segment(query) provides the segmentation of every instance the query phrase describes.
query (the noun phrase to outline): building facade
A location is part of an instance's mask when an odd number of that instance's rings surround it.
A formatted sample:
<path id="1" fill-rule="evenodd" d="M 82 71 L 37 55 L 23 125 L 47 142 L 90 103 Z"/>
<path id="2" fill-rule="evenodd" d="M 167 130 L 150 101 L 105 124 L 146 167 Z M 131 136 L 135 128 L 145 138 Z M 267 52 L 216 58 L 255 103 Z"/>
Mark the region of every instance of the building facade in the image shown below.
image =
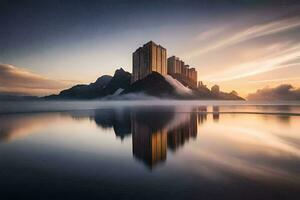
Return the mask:
<path id="1" fill-rule="evenodd" d="M 197 72 L 195 68 L 190 68 L 189 65 L 185 65 L 185 63 L 177 57 L 175 56 L 171 56 L 173 57 L 169 57 L 167 61 L 168 65 L 167 67 L 168 71 L 168 74 L 175 78 L 182 83 L 187 86 L 192 87 L 197 87 Z"/>
<path id="2" fill-rule="evenodd" d="M 133 61 L 132 78 L 132 82 L 145 78 L 146 76 L 155 71 L 163 75 L 167 75 L 167 52 L 165 48 L 160 45 L 155 44 L 152 40 L 139 48 L 133 53 Z"/>

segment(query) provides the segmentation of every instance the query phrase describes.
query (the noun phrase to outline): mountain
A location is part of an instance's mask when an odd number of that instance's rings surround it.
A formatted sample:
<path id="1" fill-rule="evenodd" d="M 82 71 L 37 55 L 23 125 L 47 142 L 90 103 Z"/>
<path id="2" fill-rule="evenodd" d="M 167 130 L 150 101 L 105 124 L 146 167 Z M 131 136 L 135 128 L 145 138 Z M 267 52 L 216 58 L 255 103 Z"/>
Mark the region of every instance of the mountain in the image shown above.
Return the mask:
<path id="1" fill-rule="evenodd" d="M 80 84 L 81 85 L 76 85 L 68 89 L 64 90 L 59 93 L 59 95 L 52 95 L 45 98 L 55 98 L 74 99 L 89 99 L 96 98 L 99 94 L 105 87 L 110 81 L 112 78 L 111 76 L 105 75 L 97 79 L 95 82 L 88 85 Z"/>
<path id="2" fill-rule="evenodd" d="M 201 99 L 212 100 L 245 100 L 238 96 L 236 92 L 226 93 L 221 91 L 217 93 L 213 92 L 207 88 L 188 88 L 184 86 L 181 82 L 175 79 L 168 75 L 164 76 L 156 72 L 153 72 L 143 79 L 139 80 L 135 82 L 129 87 L 120 94 L 123 95 L 134 93 L 142 93 L 151 96 L 162 98 L 178 99 L 197 100 Z"/>
<path id="3" fill-rule="evenodd" d="M 105 88 L 101 91 L 101 95 L 103 96 L 112 95 L 119 90 L 123 90 L 128 88 L 130 86 L 131 80 L 131 73 L 125 71 L 121 68 L 117 70 L 116 70 L 113 77 L 112 78 L 108 83 Z"/>
<path id="4" fill-rule="evenodd" d="M 156 72 L 153 72 L 144 78 L 131 84 L 131 74 L 121 68 L 116 70 L 113 76 L 104 75 L 97 79 L 95 82 L 88 85 L 77 85 L 62 91 L 57 95 L 51 95 L 44 98 L 47 99 L 99 99 L 103 98 L 107 100 L 112 99 L 113 100 L 146 98 L 153 97 L 175 99 L 191 99 L 195 100 L 200 99 L 229 100 L 244 100 L 238 96 L 236 92 L 226 93 L 221 91 L 217 93 L 212 91 L 205 87 L 201 88 L 190 88 L 186 87 L 179 81 L 168 75 L 164 76 Z"/>
<path id="5" fill-rule="evenodd" d="M 175 90 L 175 89 L 163 76 L 156 72 L 153 72 L 147 76 L 143 79 L 139 80 L 135 82 L 122 92 L 121 95 L 132 93 L 144 93 L 151 96 L 166 97 L 173 97 L 178 96 L 178 95 Z"/>
<path id="6" fill-rule="evenodd" d="M 68 89 L 62 91 L 57 95 L 53 95 L 47 96 L 44 98 L 49 99 L 92 99 L 101 98 L 105 96 L 114 94 L 118 89 L 124 90 L 125 88 L 129 87 L 131 78 L 131 74 L 130 73 L 125 71 L 121 68 L 117 70 L 116 69 L 114 76 L 112 77 L 108 75 L 105 75 L 98 78 L 95 82 L 88 85 L 82 85 L 84 84 L 74 86 Z"/>

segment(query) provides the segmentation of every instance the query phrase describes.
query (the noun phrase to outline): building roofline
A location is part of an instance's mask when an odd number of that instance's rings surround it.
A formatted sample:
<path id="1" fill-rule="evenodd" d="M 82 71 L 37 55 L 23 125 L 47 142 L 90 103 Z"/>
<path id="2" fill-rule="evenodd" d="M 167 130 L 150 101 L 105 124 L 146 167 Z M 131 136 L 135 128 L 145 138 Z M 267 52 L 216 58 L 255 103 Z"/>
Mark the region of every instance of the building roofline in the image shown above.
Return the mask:
<path id="1" fill-rule="evenodd" d="M 157 45 L 160 47 L 165 50 L 168 50 L 166 48 L 160 45 Z"/>
<path id="2" fill-rule="evenodd" d="M 146 45 L 152 44 L 158 46 L 156 43 L 151 40 L 150 41 L 144 44 L 143 46 L 148 46 Z"/>
<path id="3" fill-rule="evenodd" d="M 144 44 L 143 47 L 146 46 L 150 45 L 154 45 L 159 47 L 165 50 L 167 50 L 167 49 L 159 44 L 157 44 L 151 40 L 150 41 Z"/>
<path id="4" fill-rule="evenodd" d="M 140 47 L 136 49 L 133 53 L 135 53 L 142 49 L 142 47 Z"/>

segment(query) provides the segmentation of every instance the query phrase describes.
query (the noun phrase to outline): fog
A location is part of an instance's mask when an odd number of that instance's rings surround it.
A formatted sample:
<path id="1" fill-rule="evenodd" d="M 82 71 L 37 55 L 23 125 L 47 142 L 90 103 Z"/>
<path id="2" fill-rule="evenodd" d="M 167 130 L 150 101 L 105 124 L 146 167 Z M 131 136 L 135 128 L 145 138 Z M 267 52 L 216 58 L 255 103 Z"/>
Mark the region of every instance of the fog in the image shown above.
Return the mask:
<path id="1" fill-rule="evenodd" d="M 268 108 L 277 106 L 290 107 L 299 107 L 300 103 L 299 101 L 274 101 L 270 102 L 262 101 L 216 101 L 210 100 L 206 101 L 196 100 L 185 100 L 156 99 L 152 99 L 136 100 L 109 100 L 77 101 L 48 101 L 44 100 L 34 101 L 0 101 L 0 114 L 18 113 L 39 112 L 55 112 L 60 111 L 83 110 L 92 110 L 106 108 L 110 108 L 117 109 L 127 107 L 143 107 L 166 106 L 171 106 L 176 108 L 183 112 L 189 112 L 193 108 L 207 107 L 208 112 L 212 111 L 212 107 L 220 107 L 220 112 L 232 112 L 230 113 L 239 112 L 256 112 L 256 107 L 261 106 Z M 131 94 L 126 98 L 134 98 Z M 287 112 L 294 112 L 294 109 L 291 109 Z M 276 110 L 276 112 L 281 112 L 281 110 Z M 294 113 L 300 113 L 298 110 Z M 267 109 L 266 112 L 270 112 Z"/>
<path id="2" fill-rule="evenodd" d="M 177 80 L 169 75 L 165 75 L 164 78 L 165 76 L 165 80 L 169 82 L 171 86 L 172 85 L 175 88 L 176 92 L 181 95 L 190 95 L 192 94 L 192 90 L 186 87 L 181 83 Z"/>

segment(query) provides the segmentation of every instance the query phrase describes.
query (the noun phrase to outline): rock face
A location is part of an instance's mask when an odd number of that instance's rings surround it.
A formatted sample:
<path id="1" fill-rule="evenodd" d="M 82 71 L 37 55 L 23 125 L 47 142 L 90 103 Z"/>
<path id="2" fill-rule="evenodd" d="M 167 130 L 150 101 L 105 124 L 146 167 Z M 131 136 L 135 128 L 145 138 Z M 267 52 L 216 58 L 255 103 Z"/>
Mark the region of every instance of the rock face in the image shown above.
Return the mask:
<path id="1" fill-rule="evenodd" d="M 89 99 L 96 98 L 106 86 L 110 81 L 112 78 L 111 76 L 105 75 L 97 79 L 96 82 L 92 83 L 88 85 L 76 85 L 69 89 L 61 91 L 56 97 L 60 98 L 71 99 Z"/>
<path id="2" fill-rule="evenodd" d="M 152 73 L 143 79 L 139 80 L 135 82 L 122 92 L 121 95 L 125 94 L 134 93 L 144 93 L 151 96 L 162 97 L 173 97 L 178 96 L 175 91 L 175 88 L 168 82 L 167 82 L 163 76 L 156 72 L 152 72 Z"/>
<path id="3" fill-rule="evenodd" d="M 112 77 L 108 75 L 105 75 L 98 78 L 95 82 L 88 85 L 82 85 L 84 84 L 74 86 L 68 89 L 62 91 L 57 95 L 51 95 L 44 98 L 48 99 L 92 99 L 101 98 L 105 96 L 113 94 L 119 89 L 124 89 L 130 86 L 131 75 L 130 73 L 125 71 L 121 68 L 117 70 L 116 69 L 114 76 Z"/>
<path id="4" fill-rule="evenodd" d="M 101 92 L 101 96 L 105 96 L 114 94 L 118 89 L 126 89 L 130 86 L 131 80 L 131 75 L 130 73 L 125 71 L 121 68 L 117 70 L 116 70 L 114 75 L 107 85 L 106 86 Z"/>

